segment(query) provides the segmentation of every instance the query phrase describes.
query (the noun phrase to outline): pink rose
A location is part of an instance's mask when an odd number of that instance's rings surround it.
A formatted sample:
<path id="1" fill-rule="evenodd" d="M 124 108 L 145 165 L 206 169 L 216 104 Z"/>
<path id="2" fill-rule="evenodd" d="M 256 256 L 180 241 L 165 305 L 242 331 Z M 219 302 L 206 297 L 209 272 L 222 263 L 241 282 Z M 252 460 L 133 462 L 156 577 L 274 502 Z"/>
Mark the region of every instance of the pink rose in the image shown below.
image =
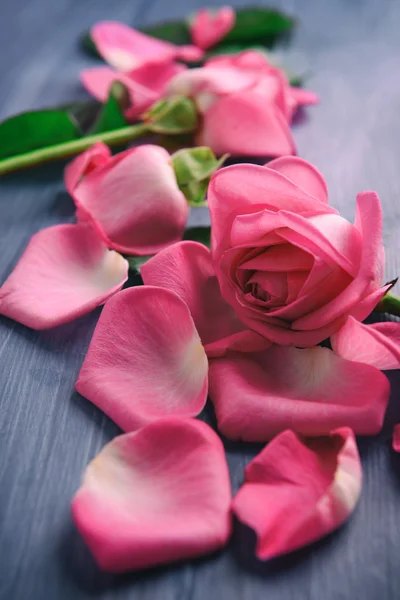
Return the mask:
<path id="1" fill-rule="evenodd" d="M 235 12 L 231 6 L 224 6 L 219 9 L 214 11 L 204 8 L 198 11 L 190 25 L 190 31 L 193 42 L 201 49 L 205 50 L 215 45 L 227 35 L 231 31 L 234 26 L 236 18 Z"/>
<path id="2" fill-rule="evenodd" d="M 240 320 L 250 328 L 274 343 L 302 347 L 314 346 L 338 331 L 350 315 L 360 321 L 368 316 L 388 288 L 382 287 L 383 261 L 381 205 L 375 192 L 361 192 L 357 198 L 357 212 L 354 226 L 340 216 L 336 210 L 328 205 L 327 187 L 321 174 L 310 164 L 300 158 L 286 157 L 271 162 L 265 167 L 247 164 L 230 166 L 217 172 L 212 179 L 208 197 L 212 223 L 212 252 L 214 265 L 223 297 L 234 309 Z"/>
<path id="3" fill-rule="evenodd" d="M 289 125 L 295 110 L 300 104 L 315 104 L 318 100 L 317 96 L 311 92 L 291 87 L 282 71 L 272 66 L 261 52 L 253 51 L 246 51 L 239 54 L 217 57 L 210 60 L 201 68 L 187 70 L 173 77 L 167 85 L 167 94 L 183 94 L 193 98 L 203 118 L 203 123 L 196 142 L 200 145 L 208 145 L 218 154 L 230 153 L 234 155 L 267 156 L 278 156 L 296 153 Z"/>

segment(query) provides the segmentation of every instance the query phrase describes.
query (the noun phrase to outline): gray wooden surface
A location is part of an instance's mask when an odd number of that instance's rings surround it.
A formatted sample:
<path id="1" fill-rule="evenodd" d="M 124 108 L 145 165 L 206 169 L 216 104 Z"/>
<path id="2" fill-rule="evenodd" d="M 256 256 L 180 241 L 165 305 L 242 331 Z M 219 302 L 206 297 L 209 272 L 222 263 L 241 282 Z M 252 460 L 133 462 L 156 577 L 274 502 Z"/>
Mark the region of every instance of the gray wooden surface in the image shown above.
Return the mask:
<path id="1" fill-rule="evenodd" d="M 228 550 L 207 559 L 122 577 L 100 574 L 71 524 L 69 504 L 87 462 L 118 432 L 117 427 L 72 389 L 100 311 L 47 333 L 38 333 L 0 317 L 0 600 L 80 600 L 85 598 L 159 600 L 254 600 L 258 599 L 281 600 L 397 600 L 400 596 L 400 459 L 393 455 L 389 445 L 392 423 L 400 419 L 400 373 L 392 373 L 392 402 L 384 431 L 379 438 L 359 441 L 365 477 L 361 501 L 352 519 L 340 532 L 304 551 L 263 567 L 248 559 L 252 538 L 238 528 Z M 378 190 L 384 206 L 388 280 L 399 274 L 400 180 L 400 87 L 399 83 L 400 27 L 400 3 L 395 0 L 285 0 L 279 5 L 298 17 L 300 24 L 291 44 L 280 52 L 286 63 L 295 69 L 309 71 L 308 86 L 321 95 L 321 105 L 309 110 L 294 131 L 300 155 L 314 162 L 327 177 L 332 202 L 347 218 L 353 218 L 356 192 L 365 189 Z M 96 20 L 112 18 L 132 23 L 148 23 L 167 17 L 179 17 L 201 5 L 200 0 L 168 2 L 159 0 L 2 0 L 0 26 L 0 118 L 18 111 L 86 97 L 78 82 L 79 71 L 92 63 L 79 49 L 76 37 Z M 73 205 L 62 188 L 62 166 L 51 166 L 0 180 L 0 281 L 11 271 L 31 235 L 42 227 L 73 219 Z M 250 446 L 226 445 L 234 490 L 241 484 L 244 466 L 256 450 Z"/>

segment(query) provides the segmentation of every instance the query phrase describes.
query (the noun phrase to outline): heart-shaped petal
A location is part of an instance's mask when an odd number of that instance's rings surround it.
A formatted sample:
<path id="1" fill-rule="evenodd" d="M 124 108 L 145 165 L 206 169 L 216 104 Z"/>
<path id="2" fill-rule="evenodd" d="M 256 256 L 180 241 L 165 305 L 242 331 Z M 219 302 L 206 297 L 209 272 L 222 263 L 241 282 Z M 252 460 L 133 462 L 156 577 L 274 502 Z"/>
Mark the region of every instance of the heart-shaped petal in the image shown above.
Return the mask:
<path id="1" fill-rule="evenodd" d="M 225 6 L 215 11 L 203 8 L 198 11 L 190 25 L 190 31 L 192 39 L 195 45 L 204 50 L 205 50 L 215 45 L 225 37 L 230 32 L 234 25 L 236 20 L 236 15 L 234 9 L 229 6 Z"/>
<path id="2" fill-rule="evenodd" d="M 178 295 L 168 290 L 149 286 L 143 286 L 128 289 L 118 294 L 107 303 L 101 315 L 76 384 L 76 389 L 102 410 L 125 431 L 132 431 L 156 419 L 168 416 L 189 417 L 198 415 L 206 403 L 208 383 L 207 377 L 208 365 L 205 353 L 188 308 Z"/>
<path id="3" fill-rule="evenodd" d="M 171 157 L 165 149 L 158 146 L 146 144 L 115 155 L 105 164 L 89 173 L 71 192 L 79 211 L 79 217 L 88 219 L 93 222 L 113 249 L 129 255 L 143 255 L 152 254 L 179 240 L 182 236 L 188 213 L 188 206 L 184 195 L 179 189 L 171 163 Z M 75 162 L 82 159 L 78 157 L 67 167 L 72 169 Z"/>
<path id="4" fill-rule="evenodd" d="M 203 422 L 189 419 L 166 418 L 151 424 L 136 432 L 119 436 L 109 443 L 87 468 L 82 485 L 73 499 L 72 510 L 74 521 L 100 566 L 104 570 L 117 572 L 147 567 L 180 559 L 193 557 L 213 552 L 226 544 L 231 532 L 230 506 L 231 496 L 229 475 L 222 443 L 210 427 Z"/>
<path id="5" fill-rule="evenodd" d="M 63 324 L 89 312 L 106 301 L 111 296 L 121 289 L 127 279 L 128 263 L 121 255 L 108 249 L 88 223 L 58 225 L 42 230 L 33 236 L 15 268 L 0 289 L 0 313 L 34 329 L 46 329 Z"/>
<path id="6" fill-rule="evenodd" d="M 300 548 L 317 540 L 338 528 L 353 512 L 361 492 L 362 478 L 361 465 L 353 432 L 347 428 L 341 428 L 331 432 L 331 437 L 302 441 L 291 431 L 285 431 L 278 436 L 247 466 L 245 483 L 233 500 L 233 510 L 237 517 L 256 532 L 257 536 L 256 554 L 259 559 L 266 560 Z"/>
<path id="7" fill-rule="evenodd" d="M 328 203 L 328 191 L 326 182 L 321 173 L 309 162 L 299 157 L 287 156 L 275 159 L 265 164 L 265 167 L 279 172 L 301 188 L 305 192 L 325 203 Z"/>

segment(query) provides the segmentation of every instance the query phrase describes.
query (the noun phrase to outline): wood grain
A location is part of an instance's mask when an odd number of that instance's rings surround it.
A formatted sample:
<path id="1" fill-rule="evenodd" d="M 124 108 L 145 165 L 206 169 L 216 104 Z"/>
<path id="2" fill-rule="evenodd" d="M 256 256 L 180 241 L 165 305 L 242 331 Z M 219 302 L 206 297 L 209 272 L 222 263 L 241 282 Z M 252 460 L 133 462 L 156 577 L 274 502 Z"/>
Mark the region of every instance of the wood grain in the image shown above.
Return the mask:
<path id="1" fill-rule="evenodd" d="M 364 486 L 361 501 L 352 519 L 340 532 L 304 551 L 262 567 L 251 560 L 252 535 L 237 528 L 229 549 L 208 559 L 123 577 L 100 574 L 72 525 L 68 506 L 87 462 L 118 432 L 117 427 L 72 389 L 100 311 L 86 317 L 50 332 L 37 333 L 0 317 L 0 598 L 6 600 L 79 600 L 88 598 L 158 600 L 259 600 L 346 600 L 352 598 L 367 600 L 398 600 L 400 584 L 400 460 L 390 452 L 391 425 L 400 419 L 400 374 L 392 373 L 392 400 L 385 427 L 379 438 L 359 441 L 364 471 Z M 279 5 L 299 18 L 299 27 L 290 45 L 280 49 L 281 58 L 292 68 L 309 71 L 308 86 L 321 95 L 321 105 L 308 110 L 294 130 L 299 153 L 316 164 L 327 177 L 332 202 L 349 219 L 354 215 L 356 192 L 366 189 L 378 190 L 384 206 L 388 280 L 399 274 L 400 180 L 400 134 L 399 37 L 400 5 L 396 0 L 286 0 Z M 110 18 L 135 23 L 178 17 L 198 8 L 202 2 L 177 0 L 174 4 L 160 0 L 78 0 L 4 0 L 0 25 L 0 118 L 22 110 L 86 97 L 78 82 L 79 71 L 93 62 L 79 50 L 77 39 L 81 31 L 97 20 Z M 55 165 L 0 180 L 0 281 L 9 274 L 31 235 L 43 226 L 73 220 L 73 206 L 62 185 L 62 166 Z M 244 466 L 258 449 L 247 445 L 226 444 L 234 490 L 241 484 Z M 192 216 L 193 221 L 205 218 L 203 213 Z"/>

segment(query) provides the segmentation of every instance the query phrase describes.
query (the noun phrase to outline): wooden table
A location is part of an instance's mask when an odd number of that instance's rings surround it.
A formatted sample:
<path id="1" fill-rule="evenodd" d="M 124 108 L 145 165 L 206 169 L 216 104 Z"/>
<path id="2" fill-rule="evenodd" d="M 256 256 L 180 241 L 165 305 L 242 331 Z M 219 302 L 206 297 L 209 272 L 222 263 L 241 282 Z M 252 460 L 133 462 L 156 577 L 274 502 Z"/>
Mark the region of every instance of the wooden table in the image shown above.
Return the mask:
<path id="1" fill-rule="evenodd" d="M 113 423 L 74 390 L 74 384 L 100 310 L 53 331 L 38 333 L 0 317 L 0 599 L 5 600 L 78 600 L 90 598 L 113 599 L 164 600 L 397 600 L 400 596 L 400 459 L 389 450 L 392 424 L 400 419 L 400 372 L 391 373 L 392 399 L 385 428 L 379 438 L 359 440 L 365 481 L 360 503 L 348 525 L 326 540 L 292 556 L 260 568 L 251 561 L 242 538 L 236 534 L 228 550 L 207 559 L 122 577 L 100 574 L 71 523 L 69 504 L 87 462 L 119 431 Z M 294 128 L 299 154 L 315 163 L 327 177 L 332 204 L 348 218 L 354 218 L 356 192 L 367 189 L 378 190 L 385 210 L 386 279 L 399 275 L 400 225 L 400 3 L 393 0 L 285 0 L 280 5 L 299 19 L 299 27 L 290 45 L 281 51 L 283 61 L 294 69 L 309 71 L 307 86 L 321 95 L 321 105 L 308 110 L 305 119 Z M 79 33 L 99 19 L 114 19 L 136 24 L 181 16 L 201 6 L 200 1 L 130 0 L 3 0 L 0 24 L 0 117 L 20 111 L 86 97 L 78 82 L 79 71 L 93 63 L 78 47 Z M 49 225 L 73 220 L 73 205 L 62 184 L 62 164 L 3 178 L 0 182 L 0 281 L 8 275 L 33 233 Z M 234 490 L 241 484 L 245 464 L 256 450 L 248 446 L 231 444 L 226 447 Z"/>

